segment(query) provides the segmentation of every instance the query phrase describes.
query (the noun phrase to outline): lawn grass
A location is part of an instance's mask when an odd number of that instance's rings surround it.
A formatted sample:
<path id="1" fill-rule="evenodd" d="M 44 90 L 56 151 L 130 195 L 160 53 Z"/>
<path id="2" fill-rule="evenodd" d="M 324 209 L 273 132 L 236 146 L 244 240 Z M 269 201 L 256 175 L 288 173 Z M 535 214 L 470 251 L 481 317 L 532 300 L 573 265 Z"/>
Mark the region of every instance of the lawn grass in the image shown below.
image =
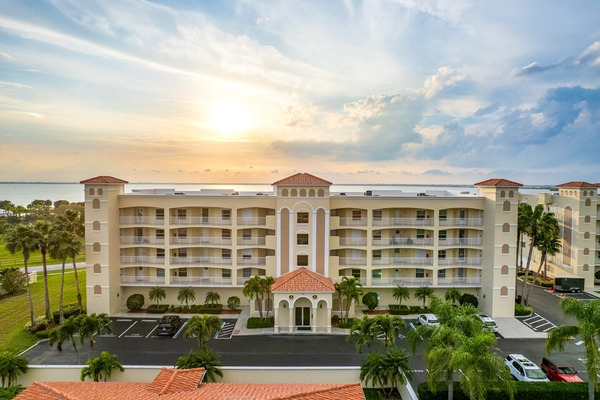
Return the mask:
<path id="1" fill-rule="evenodd" d="M 18 253 L 14 254 L 14 255 L 7 251 L 3 242 L 0 242 L 0 269 L 6 267 L 23 267 L 23 258 L 22 253 Z M 42 257 L 40 252 L 32 253 L 28 262 L 28 266 L 42 266 Z M 58 260 L 47 257 L 47 265 L 58 264 L 62 264 L 62 260 Z M 85 261 L 85 253 L 82 246 L 81 254 L 76 258 L 77 262 Z M 67 262 L 67 266 L 72 265 L 72 261 L 70 258 Z"/>
<path id="2" fill-rule="evenodd" d="M 11 296 L 5 295 L 0 297 L 0 350 L 9 350 L 19 352 L 26 349 L 38 341 L 36 336 L 27 332 L 23 328 L 30 321 L 28 299 L 25 291 L 21 294 Z M 44 316 L 45 310 L 43 276 L 38 273 L 38 281 L 30 286 L 31 288 L 35 317 Z M 59 303 L 61 276 L 59 272 L 49 274 L 48 281 L 51 312 L 59 309 Z M 65 284 L 63 304 L 77 303 L 77 296 L 74 275 L 71 269 L 65 275 Z M 78 269 L 78 274 L 83 304 L 86 307 L 86 278 L 85 269 Z"/>

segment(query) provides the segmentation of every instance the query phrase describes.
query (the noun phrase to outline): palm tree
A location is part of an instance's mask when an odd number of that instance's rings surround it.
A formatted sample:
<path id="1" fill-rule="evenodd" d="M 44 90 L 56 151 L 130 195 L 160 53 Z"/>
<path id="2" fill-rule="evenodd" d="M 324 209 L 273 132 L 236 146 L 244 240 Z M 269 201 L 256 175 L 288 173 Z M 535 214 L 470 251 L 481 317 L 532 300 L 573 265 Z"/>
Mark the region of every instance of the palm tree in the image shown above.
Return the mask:
<path id="1" fill-rule="evenodd" d="M 100 357 L 86 361 L 87 366 L 82 369 L 81 374 L 81 380 L 84 381 L 86 377 L 92 378 L 95 382 L 99 382 L 101 378 L 105 383 L 111 375 L 114 369 L 119 369 L 122 373 L 124 369 L 122 365 L 118 360 L 118 357 L 105 351 L 102 351 Z"/>
<path id="2" fill-rule="evenodd" d="M 177 299 L 181 304 L 185 303 L 186 305 L 186 309 L 188 306 L 190 301 L 196 301 L 195 292 L 191 287 L 183 287 L 179 289 Z"/>
<path id="3" fill-rule="evenodd" d="M 588 376 L 588 385 L 589 399 L 593 400 L 594 396 L 595 388 L 598 384 L 598 373 L 600 373 L 600 334 L 600 300 L 593 300 L 587 303 L 575 298 L 569 297 L 560 301 L 560 306 L 564 314 L 575 318 L 577 325 L 561 325 L 549 331 L 545 349 L 549 354 L 551 350 L 558 348 L 559 351 L 564 351 L 564 346 L 566 342 L 575 340 L 575 336 L 579 335 L 585 347 L 586 360 L 585 360 Z"/>
<path id="4" fill-rule="evenodd" d="M 391 347 L 395 347 L 395 339 L 406 326 L 406 324 L 402 318 L 395 317 L 388 315 L 379 315 L 374 318 L 374 322 L 371 328 L 374 336 L 382 340 L 386 350 Z"/>
<path id="5" fill-rule="evenodd" d="M 156 301 L 158 307 L 159 305 L 160 307 L 160 301 L 166 298 L 166 292 L 164 288 L 157 286 L 152 288 L 151 288 L 149 292 L 149 299 L 152 301 Z"/>
<path id="6" fill-rule="evenodd" d="M 384 355 L 377 352 L 370 353 L 361 363 L 360 380 L 372 386 L 378 385 L 383 388 L 391 386 L 389 393 L 390 395 L 399 384 L 405 384 L 408 380 L 412 379 L 412 369 L 410 365 L 410 356 L 404 349 L 393 349 L 387 351 Z"/>
<path id="7" fill-rule="evenodd" d="M 7 250 L 12 254 L 16 254 L 17 252 L 21 252 L 23 256 L 24 269 L 26 277 L 26 285 L 28 298 L 31 327 L 33 330 L 35 327 L 35 322 L 32 297 L 29 282 L 28 263 L 31 253 L 35 251 L 37 247 L 35 237 L 35 233 L 31 225 L 20 224 L 14 228 L 10 229 L 5 236 L 5 245 Z"/>
<path id="8" fill-rule="evenodd" d="M 59 216 L 57 222 L 60 227 L 60 229 L 69 232 L 79 239 L 85 238 L 85 217 L 77 210 L 67 209 L 64 214 Z M 76 259 L 81 251 L 81 240 L 78 245 L 69 246 L 70 252 L 70 256 L 72 260 L 77 293 L 77 299 L 79 308 L 83 313 L 83 305 L 78 276 L 78 272 L 76 263 Z"/>
<path id="9" fill-rule="evenodd" d="M 373 336 L 374 332 L 373 330 L 374 318 L 369 318 L 368 316 L 364 316 L 363 318 L 354 322 L 351 327 L 347 340 L 349 343 L 356 339 L 356 345 L 355 345 L 357 353 L 362 353 L 362 349 L 365 345 L 369 347 L 371 342 L 374 338 Z"/>
<path id="10" fill-rule="evenodd" d="M 399 307 L 401 307 L 402 300 L 408 300 L 410 297 L 408 288 L 401 285 L 398 285 L 397 287 L 393 289 L 393 293 L 392 293 L 394 298 L 399 301 Z"/>
<path id="11" fill-rule="evenodd" d="M 531 209 L 530 205 L 526 203 L 518 203 L 517 232 L 517 236 L 516 259 L 516 264 L 515 264 L 517 268 L 522 268 L 522 248 L 523 236 L 525 232 L 527 221 L 526 217 Z"/>
<path id="12" fill-rule="evenodd" d="M 425 303 L 428 298 L 432 296 L 434 292 L 433 289 L 427 286 L 421 286 L 415 291 L 414 296 L 417 300 L 422 300 L 423 304 L 423 308 L 425 308 Z"/>
<path id="13" fill-rule="evenodd" d="M 452 303 L 453 304 L 460 301 L 461 295 L 462 295 L 459 289 L 455 288 L 451 288 L 446 291 L 445 296 L 445 300 L 451 301 Z"/>
<path id="14" fill-rule="evenodd" d="M 213 306 L 217 304 L 220 304 L 220 296 L 217 292 L 213 291 L 209 291 L 206 293 L 205 300 L 205 304 L 210 304 Z"/>
<path id="15" fill-rule="evenodd" d="M 260 276 L 254 276 L 249 279 L 245 282 L 244 287 L 242 291 L 243 295 L 247 297 L 251 300 L 256 299 L 256 303 L 258 307 L 259 311 L 259 315 L 261 319 L 263 319 L 262 308 L 262 300 L 265 294 L 264 289 L 265 287 Z M 251 311 L 252 315 L 252 309 Z"/>
<path id="16" fill-rule="evenodd" d="M 196 315 L 192 316 L 188 321 L 187 327 L 185 333 L 186 338 L 195 336 L 197 338 L 200 351 L 201 350 L 206 350 L 206 343 L 212 336 L 220 331 L 222 327 L 222 319 L 214 315 L 207 315 L 205 314 L 201 316 Z"/>
<path id="17" fill-rule="evenodd" d="M 538 236 L 540 232 L 539 228 L 545 213 L 543 204 L 539 204 L 533 209 L 528 205 L 523 207 L 523 213 L 522 215 L 524 227 L 524 232 L 529 236 L 529 246 L 528 257 L 522 284 L 521 293 L 522 294 L 521 303 L 526 305 L 524 295 L 525 285 L 528 280 L 528 276 L 532 257 L 533 249 L 536 245 Z"/>
<path id="18" fill-rule="evenodd" d="M 62 345 L 67 341 L 71 342 L 78 356 L 79 355 L 78 350 L 76 344 L 75 337 L 79 332 L 79 321 L 81 320 L 76 317 L 70 317 L 64 321 L 61 325 L 51 331 L 49 338 L 49 346 L 53 346 L 56 342 L 58 351 L 62 353 Z"/>
<path id="19" fill-rule="evenodd" d="M 12 386 L 16 381 L 18 375 L 26 373 L 29 369 L 27 359 L 9 351 L 2 351 L 0 354 L 0 379 L 1 387 L 7 386 L 8 387 Z"/>
<path id="20" fill-rule="evenodd" d="M 90 353 L 91 355 L 95 348 L 96 336 L 102 333 L 103 331 L 112 332 L 111 321 L 107 314 L 103 313 L 99 314 L 92 313 L 94 314 L 88 315 L 82 314 L 77 317 L 77 323 L 79 327 L 78 333 L 80 337 L 80 341 L 83 346 L 84 340 L 88 339 L 90 343 Z"/>
<path id="21" fill-rule="evenodd" d="M 73 247 L 79 247 L 80 244 L 79 239 L 69 232 L 61 230 L 54 230 L 51 234 L 49 242 L 48 254 L 53 258 L 62 260 L 61 279 L 61 285 L 59 297 L 59 323 L 62 323 L 64 319 L 63 304 L 64 283 L 65 273 L 65 266 L 67 258 L 69 258 Z"/>
<path id="22" fill-rule="evenodd" d="M 223 365 L 220 361 L 218 355 L 209 350 L 201 350 L 195 353 L 191 352 L 183 356 L 179 357 L 176 363 L 176 368 L 181 369 L 204 368 L 205 372 L 203 380 L 207 382 L 216 382 L 216 376 L 223 377 L 223 371 L 219 368 Z"/>
<path id="23" fill-rule="evenodd" d="M 363 293 L 362 285 L 359 279 L 355 277 L 350 277 L 344 276 L 341 281 L 339 285 L 339 291 L 341 296 L 345 297 L 346 301 L 346 314 L 345 319 L 348 320 L 349 316 L 349 312 L 350 306 L 352 301 L 358 302 L 360 297 Z"/>
<path id="24" fill-rule="evenodd" d="M 34 226 L 36 245 L 37 249 L 41 252 L 42 260 L 44 283 L 45 307 L 45 318 L 49 321 L 51 320 L 49 295 L 48 286 L 47 256 L 47 254 L 50 244 L 50 239 L 53 229 L 54 229 L 51 223 L 45 220 L 37 220 Z"/>
<path id="25" fill-rule="evenodd" d="M 264 285 L 264 289 L 267 296 L 266 311 L 266 316 L 268 317 L 270 307 L 272 310 L 272 305 L 270 300 L 271 288 L 274 282 L 274 278 L 271 276 L 267 276 L 263 278 L 262 279 L 262 284 Z"/>

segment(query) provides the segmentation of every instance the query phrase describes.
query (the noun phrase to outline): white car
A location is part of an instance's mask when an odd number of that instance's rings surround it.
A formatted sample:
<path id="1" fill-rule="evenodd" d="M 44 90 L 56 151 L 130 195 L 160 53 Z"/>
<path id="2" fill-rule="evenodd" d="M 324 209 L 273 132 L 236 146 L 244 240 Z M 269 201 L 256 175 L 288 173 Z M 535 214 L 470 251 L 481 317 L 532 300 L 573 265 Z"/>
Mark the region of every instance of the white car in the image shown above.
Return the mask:
<path id="1" fill-rule="evenodd" d="M 418 322 L 422 325 L 433 326 L 439 326 L 440 324 L 438 320 L 436 315 L 431 313 L 426 313 L 424 314 L 419 314 L 417 318 Z"/>
<path id="2" fill-rule="evenodd" d="M 495 333 L 499 332 L 498 331 L 498 327 L 495 321 L 490 317 L 486 314 L 482 313 L 483 314 L 478 314 L 477 317 L 482 321 L 483 325 L 483 329 Z"/>
<path id="3" fill-rule="evenodd" d="M 548 382 L 549 380 L 543 371 L 534 363 L 529 360 L 521 354 L 509 354 L 505 359 L 505 363 L 509 368 L 512 375 L 517 381 L 536 382 Z"/>

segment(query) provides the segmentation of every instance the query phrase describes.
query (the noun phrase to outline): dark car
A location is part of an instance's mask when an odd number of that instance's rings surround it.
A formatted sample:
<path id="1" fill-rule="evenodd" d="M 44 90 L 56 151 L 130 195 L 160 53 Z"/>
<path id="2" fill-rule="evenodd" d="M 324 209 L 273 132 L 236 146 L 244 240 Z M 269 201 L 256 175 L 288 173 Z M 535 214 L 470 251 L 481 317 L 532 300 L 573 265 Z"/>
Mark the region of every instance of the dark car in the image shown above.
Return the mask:
<path id="1" fill-rule="evenodd" d="M 548 378 L 553 381 L 568 382 L 582 382 L 582 380 L 577 374 L 577 372 L 572 366 L 554 363 L 553 361 L 545 357 L 544 357 L 541 364 L 541 368 Z"/>
<path id="2" fill-rule="evenodd" d="M 181 326 L 181 320 L 179 316 L 175 315 L 166 315 L 161 318 L 158 324 L 157 330 L 157 335 L 162 336 L 172 336 L 178 331 Z"/>

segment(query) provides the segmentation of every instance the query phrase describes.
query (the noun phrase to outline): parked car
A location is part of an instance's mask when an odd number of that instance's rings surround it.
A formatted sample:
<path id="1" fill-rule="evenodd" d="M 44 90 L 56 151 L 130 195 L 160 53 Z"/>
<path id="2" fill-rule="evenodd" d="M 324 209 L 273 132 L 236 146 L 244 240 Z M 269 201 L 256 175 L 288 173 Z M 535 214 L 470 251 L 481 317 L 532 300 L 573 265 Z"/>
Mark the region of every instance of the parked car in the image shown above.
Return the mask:
<path id="1" fill-rule="evenodd" d="M 178 331 L 181 326 L 181 318 L 177 315 L 166 315 L 161 318 L 158 324 L 157 330 L 157 335 L 162 336 L 172 336 Z"/>
<path id="2" fill-rule="evenodd" d="M 427 313 L 423 314 L 419 314 L 417 318 L 418 322 L 422 325 L 434 326 L 438 326 L 440 325 L 436 315 L 431 313 Z"/>
<path id="3" fill-rule="evenodd" d="M 517 381 L 538 382 L 545 382 L 549 381 L 544 372 L 535 364 L 521 354 L 509 354 L 505 359 L 505 363 L 509 368 L 512 375 Z"/>
<path id="4" fill-rule="evenodd" d="M 477 317 L 482 321 L 483 325 L 483 329 L 487 330 L 491 332 L 496 333 L 498 332 L 498 327 L 495 321 L 490 317 L 486 314 L 482 313 L 483 314 L 478 314 Z"/>
<path id="5" fill-rule="evenodd" d="M 582 379 L 577 375 L 577 371 L 571 366 L 562 364 L 558 364 L 558 365 L 551 360 L 545 357 L 543 357 L 541 365 L 542 370 L 551 381 L 570 382 L 582 382 Z"/>

